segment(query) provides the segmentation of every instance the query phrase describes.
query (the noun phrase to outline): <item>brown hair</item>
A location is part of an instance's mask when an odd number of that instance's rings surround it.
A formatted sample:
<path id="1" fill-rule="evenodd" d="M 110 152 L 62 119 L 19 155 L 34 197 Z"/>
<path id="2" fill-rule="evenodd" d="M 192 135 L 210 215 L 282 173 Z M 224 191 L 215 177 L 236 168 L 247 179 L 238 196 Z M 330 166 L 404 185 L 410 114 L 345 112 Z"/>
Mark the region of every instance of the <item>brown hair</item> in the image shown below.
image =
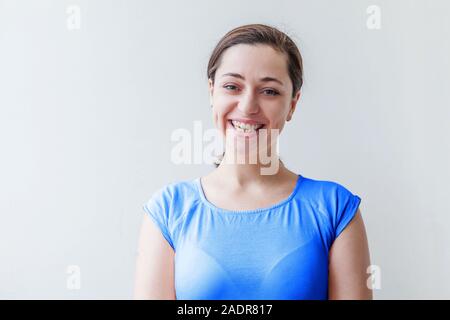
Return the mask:
<path id="1" fill-rule="evenodd" d="M 223 54 L 226 49 L 238 44 L 245 44 L 256 45 L 261 44 L 268 45 L 278 52 L 284 53 L 287 57 L 287 61 L 288 73 L 292 83 L 292 97 L 295 97 L 296 93 L 300 90 L 303 84 L 303 66 L 302 57 L 297 46 L 291 38 L 283 32 L 269 25 L 257 24 L 248 24 L 236 28 L 230 31 L 223 36 L 218 43 L 211 54 L 207 68 L 207 76 L 214 85 L 216 71 L 220 65 Z M 216 167 L 220 164 L 216 161 L 215 165 Z"/>

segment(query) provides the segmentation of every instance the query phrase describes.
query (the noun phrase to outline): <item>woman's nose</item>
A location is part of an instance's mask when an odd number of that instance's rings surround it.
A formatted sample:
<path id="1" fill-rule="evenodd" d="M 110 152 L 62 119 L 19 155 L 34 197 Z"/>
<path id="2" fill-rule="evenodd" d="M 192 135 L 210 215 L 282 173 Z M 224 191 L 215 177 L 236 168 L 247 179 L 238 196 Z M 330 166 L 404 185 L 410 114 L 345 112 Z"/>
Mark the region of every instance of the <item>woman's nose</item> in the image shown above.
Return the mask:
<path id="1" fill-rule="evenodd" d="M 257 100 L 253 94 L 254 93 L 249 93 L 247 94 L 242 96 L 242 98 L 240 102 L 239 103 L 239 110 L 245 114 L 251 114 L 258 113 L 259 111 L 259 105 Z"/>

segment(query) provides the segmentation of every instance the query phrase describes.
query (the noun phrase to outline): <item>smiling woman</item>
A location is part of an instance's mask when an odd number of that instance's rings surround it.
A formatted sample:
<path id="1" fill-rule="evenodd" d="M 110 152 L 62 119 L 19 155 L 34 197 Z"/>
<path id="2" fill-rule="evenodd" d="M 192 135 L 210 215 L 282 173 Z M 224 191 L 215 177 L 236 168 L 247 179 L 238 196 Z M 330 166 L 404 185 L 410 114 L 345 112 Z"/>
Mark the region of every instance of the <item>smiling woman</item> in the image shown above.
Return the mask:
<path id="1" fill-rule="evenodd" d="M 255 24 L 236 28 L 227 33 L 218 43 L 212 53 L 207 68 L 211 97 L 211 104 L 215 109 L 214 119 L 219 121 L 216 125 L 220 130 L 235 129 L 239 132 L 247 132 L 260 131 L 255 128 L 244 127 L 248 124 L 259 124 L 261 129 L 273 140 L 270 134 L 272 130 L 281 131 L 285 121 L 290 121 L 300 94 L 300 90 L 303 83 L 303 66 L 301 54 L 294 42 L 285 34 L 275 28 L 263 25 Z M 264 119 L 241 117 L 224 119 L 229 123 L 221 123 L 220 112 L 228 110 L 219 108 L 223 104 L 216 98 L 241 98 L 239 111 L 245 114 L 246 102 L 241 100 L 249 95 L 251 90 L 258 90 L 258 95 L 265 96 L 263 101 L 259 105 L 267 108 L 260 113 L 267 115 Z M 268 108 L 279 115 L 279 119 L 271 118 L 279 122 L 268 123 Z M 234 71 L 238 68 L 244 70 L 252 65 L 257 67 L 253 70 L 248 70 L 249 77 L 247 78 L 241 73 Z M 219 94 L 215 96 L 217 101 L 213 101 L 214 86 L 220 88 Z M 226 150 L 215 164 L 218 167 L 226 152 Z M 239 121 L 241 126 L 235 126 L 233 120 Z M 259 153 L 266 151 L 265 146 L 260 148 Z M 250 76 L 260 76 L 255 80 Z M 270 152 L 272 144 L 266 149 Z M 246 107 L 251 107 L 253 103 L 249 103 Z"/>
<path id="2" fill-rule="evenodd" d="M 362 199 L 337 182 L 313 179 L 291 171 L 285 167 L 276 153 L 279 133 L 293 116 L 303 82 L 303 65 L 299 49 L 286 34 L 271 26 L 255 24 L 242 26 L 231 31 L 224 36 L 212 53 L 207 73 L 213 121 L 226 142 L 224 158 L 212 172 L 205 176 L 168 184 L 156 191 L 144 205 L 145 214 L 141 230 L 136 268 L 135 287 L 135 298 L 142 299 L 372 299 L 372 293 L 366 284 L 366 271 L 370 264 L 368 244 L 359 205 Z M 234 158 L 238 156 L 250 157 L 255 154 L 256 162 L 235 163 Z M 271 154 L 270 163 L 261 160 L 261 151 Z M 276 162 L 276 171 L 263 170 Z M 247 143 L 251 144 L 256 141 L 256 148 L 247 148 Z"/>

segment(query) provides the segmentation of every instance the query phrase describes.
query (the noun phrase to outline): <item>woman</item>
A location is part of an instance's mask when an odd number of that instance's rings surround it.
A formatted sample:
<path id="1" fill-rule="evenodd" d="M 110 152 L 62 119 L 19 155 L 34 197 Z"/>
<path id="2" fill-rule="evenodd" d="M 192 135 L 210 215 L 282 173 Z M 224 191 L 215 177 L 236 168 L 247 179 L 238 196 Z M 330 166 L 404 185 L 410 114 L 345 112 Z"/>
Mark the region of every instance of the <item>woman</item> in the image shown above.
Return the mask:
<path id="1" fill-rule="evenodd" d="M 372 299 L 372 291 L 366 286 L 370 261 L 366 233 L 359 206 L 361 199 L 336 182 L 315 180 L 288 170 L 273 151 L 277 146 L 277 135 L 292 117 L 299 98 L 303 79 L 302 59 L 297 47 L 287 35 L 270 26 L 255 24 L 239 27 L 227 33 L 218 43 L 211 56 L 207 71 L 214 124 L 223 135 L 225 143 L 223 158 L 212 173 L 200 178 L 168 184 L 154 193 L 144 206 L 145 214 L 141 230 L 136 269 L 134 298 L 139 299 Z M 260 160 L 264 154 L 271 154 L 270 162 Z"/>

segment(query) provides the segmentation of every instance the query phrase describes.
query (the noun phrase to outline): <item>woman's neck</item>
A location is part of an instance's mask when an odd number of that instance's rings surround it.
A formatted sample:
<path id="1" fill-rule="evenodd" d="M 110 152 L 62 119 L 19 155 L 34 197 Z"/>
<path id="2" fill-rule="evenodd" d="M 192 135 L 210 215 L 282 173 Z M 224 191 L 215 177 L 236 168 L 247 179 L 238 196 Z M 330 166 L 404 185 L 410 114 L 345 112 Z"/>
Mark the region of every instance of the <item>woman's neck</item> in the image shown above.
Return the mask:
<path id="1" fill-rule="evenodd" d="M 213 173 L 216 177 L 221 177 L 221 180 L 227 180 L 231 184 L 237 186 L 244 187 L 249 184 L 273 182 L 279 180 L 283 175 L 289 174 L 289 171 L 277 156 L 276 163 L 271 162 L 268 167 L 261 164 L 239 164 L 227 161 L 226 157 L 224 157 L 220 164 Z"/>

